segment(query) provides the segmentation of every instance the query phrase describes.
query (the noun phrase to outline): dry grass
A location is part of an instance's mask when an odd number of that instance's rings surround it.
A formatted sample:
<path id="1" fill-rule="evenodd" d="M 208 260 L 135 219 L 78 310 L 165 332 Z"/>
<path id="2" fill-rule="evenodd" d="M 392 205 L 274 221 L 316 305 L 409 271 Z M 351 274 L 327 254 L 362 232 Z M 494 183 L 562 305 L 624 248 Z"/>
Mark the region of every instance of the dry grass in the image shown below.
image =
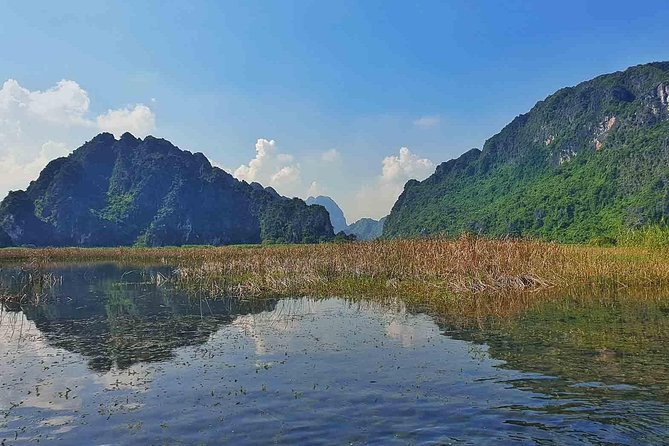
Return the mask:
<path id="1" fill-rule="evenodd" d="M 190 284 L 217 292 L 245 296 L 272 295 L 296 295 L 364 291 L 368 289 L 399 290 L 411 294 L 436 290 L 449 295 L 527 291 L 576 285 L 615 284 L 622 286 L 639 286 L 669 284 L 669 252 L 637 248 L 607 248 L 561 245 L 536 241 L 512 240 L 494 240 L 471 237 L 462 237 L 455 240 L 428 239 L 366 242 L 337 244 L 203 248 L 165 248 L 149 249 L 127 248 L 97 249 L 0 249 L 0 261 L 30 265 L 34 267 L 56 262 L 107 261 L 171 265 L 176 267 L 173 280 L 184 285 Z"/>
<path id="2" fill-rule="evenodd" d="M 169 277 L 161 279 L 186 290 L 193 296 L 218 297 L 222 296 L 253 297 L 307 296 L 316 297 L 338 296 L 387 303 L 397 302 L 437 314 L 474 318 L 492 316 L 508 317 L 525 310 L 540 302 L 566 295 L 568 289 L 579 288 L 579 294 L 612 295 L 626 288 L 641 296 L 640 290 L 669 289 L 669 251 L 640 248 L 608 248 L 564 245 L 526 240 L 495 240 L 471 237 L 462 237 L 455 240 L 429 239 L 364 242 L 337 244 L 138 249 L 134 248 L 90 249 L 0 249 L 0 262 L 20 265 L 33 277 L 41 278 L 34 287 L 39 291 L 51 279 L 43 275 L 53 263 L 107 261 L 129 264 L 170 265 L 174 270 Z"/>

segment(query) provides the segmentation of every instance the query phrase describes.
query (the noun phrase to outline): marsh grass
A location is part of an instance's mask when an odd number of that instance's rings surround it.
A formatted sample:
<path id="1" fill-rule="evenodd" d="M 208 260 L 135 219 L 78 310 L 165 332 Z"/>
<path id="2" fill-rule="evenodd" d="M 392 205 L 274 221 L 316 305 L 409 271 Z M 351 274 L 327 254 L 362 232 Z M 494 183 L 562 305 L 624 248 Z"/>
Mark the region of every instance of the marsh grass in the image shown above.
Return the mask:
<path id="1" fill-rule="evenodd" d="M 542 296 L 573 287 L 597 289 L 658 287 L 669 286 L 669 251 L 657 249 L 618 247 L 570 246 L 530 240 L 497 240 L 468 236 L 452 240 L 436 239 L 397 240 L 335 244 L 172 248 L 52 249 L 0 249 L 0 261 L 13 264 L 28 264 L 37 269 L 59 262 L 80 262 L 109 261 L 150 265 L 168 265 L 174 268 L 169 276 L 160 276 L 157 280 L 185 289 L 190 295 L 211 297 L 232 296 L 243 298 L 298 296 L 322 297 L 337 296 L 379 300 L 401 298 L 413 305 L 469 314 L 512 314 L 516 308 L 526 307 Z"/>
<path id="2" fill-rule="evenodd" d="M 9 276 L 5 276 L 0 284 L 0 302 L 10 301 L 20 304 L 28 303 L 33 304 L 37 304 L 46 299 L 52 289 L 62 284 L 62 277 L 47 271 L 40 267 L 34 267 L 29 265 L 22 267 Z"/>

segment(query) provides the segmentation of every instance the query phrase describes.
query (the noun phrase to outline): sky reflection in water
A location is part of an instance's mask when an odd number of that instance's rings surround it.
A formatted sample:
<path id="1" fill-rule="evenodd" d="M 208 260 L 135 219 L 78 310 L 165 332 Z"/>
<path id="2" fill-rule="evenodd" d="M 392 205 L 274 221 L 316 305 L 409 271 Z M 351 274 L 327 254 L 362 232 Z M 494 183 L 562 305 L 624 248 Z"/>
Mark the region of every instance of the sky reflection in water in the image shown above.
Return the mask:
<path id="1" fill-rule="evenodd" d="M 307 299 L 194 301 L 169 288 L 152 285 L 141 271 L 123 275 L 129 269 L 111 265 L 60 267 L 63 282 L 46 305 L 30 308 L 3 308 L 0 325 L 0 438 L 7 444 L 58 439 L 58 444 L 253 444 L 261 443 L 360 444 L 486 443 L 551 444 L 658 444 L 669 436 L 669 401 L 666 341 L 669 337 L 667 307 L 651 309 L 638 317 L 624 316 L 614 307 L 598 313 L 597 308 L 564 308 L 533 312 L 518 323 L 478 329 L 455 329 L 426 315 L 332 298 L 318 301 Z M 3 270 L 2 280 L 8 284 L 7 271 Z"/>

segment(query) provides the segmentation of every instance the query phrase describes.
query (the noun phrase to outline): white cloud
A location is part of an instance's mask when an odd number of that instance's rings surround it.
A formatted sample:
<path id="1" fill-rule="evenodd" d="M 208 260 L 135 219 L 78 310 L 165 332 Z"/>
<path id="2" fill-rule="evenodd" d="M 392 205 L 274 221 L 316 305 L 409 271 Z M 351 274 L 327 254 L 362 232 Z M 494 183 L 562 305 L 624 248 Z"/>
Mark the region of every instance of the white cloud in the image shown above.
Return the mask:
<path id="1" fill-rule="evenodd" d="M 439 125 L 441 121 L 441 117 L 438 115 L 425 115 L 427 116 L 422 116 L 413 121 L 414 126 L 418 127 L 422 129 L 427 129 L 435 127 Z"/>
<path id="2" fill-rule="evenodd" d="M 324 162 L 328 163 L 332 163 L 337 162 L 341 160 L 341 154 L 335 149 L 331 149 L 326 151 L 321 154 L 321 160 Z"/>
<path id="3" fill-rule="evenodd" d="M 300 164 L 294 162 L 294 157 L 286 153 L 278 153 L 275 140 L 258 139 L 255 146 L 256 153 L 255 158 L 251 160 L 248 164 L 242 165 L 234 171 L 234 176 L 241 180 L 249 182 L 258 182 L 266 186 L 273 186 L 279 193 L 290 196 L 300 195 L 303 190 L 301 176 Z"/>
<path id="4" fill-rule="evenodd" d="M 307 195 L 310 196 L 317 197 L 315 196 L 325 195 L 325 192 L 322 186 L 316 181 L 312 181 L 307 191 Z"/>
<path id="5" fill-rule="evenodd" d="M 123 133 L 128 132 L 132 133 L 135 137 L 145 137 L 155 129 L 155 115 L 149 107 L 141 104 L 137 104 L 132 108 L 125 108 L 114 110 L 109 110 L 104 114 L 97 117 L 97 124 L 100 129 L 114 134 L 115 136 L 120 137 Z"/>
<path id="6" fill-rule="evenodd" d="M 90 111 L 91 103 L 88 93 L 77 82 L 70 80 L 61 80 L 52 87 L 45 90 L 30 90 L 22 86 L 16 80 L 10 79 L 3 83 L 0 89 L 0 177 L 0 200 L 4 197 L 9 190 L 25 188 L 31 180 L 36 178 L 49 161 L 57 157 L 66 155 L 100 130 L 112 131 L 117 135 L 127 130 L 142 136 L 155 127 L 155 116 L 148 107 L 141 105 L 110 111 L 96 118 Z"/>
<path id="7" fill-rule="evenodd" d="M 16 115 L 30 116 L 38 119 L 66 125 L 91 125 L 85 117 L 90 105 L 90 100 L 86 91 L 81 88 L 76 82 L 69 80 L 62 80 L 53 87 L 45 91 L 31 91 L 22 87 L 16 80 L 10 79 L 5 82 L 0 90 L 0 113 L 5 117 L 16 117 Z"/>
<path id="8" fill-rule="evenodd" d="M 377 178 L 375 183 L 363 186 L 356 195 L 356 208 L 353 213 L 360 216 L 368 216 L 374 218 L 380 218 L 388 214 L 401 193 L 406 182 L 411 179 L 422 180 L 434 172 L 435 164 L 428 159 L 420 158 L 405 147 L 401 147 L 398 155 L 386 156 L 382 161 L 381 173 Z"/>
<path id="9" fill-rule="evenodd" d="M 234 174 L 238 179 L 250 182 L 257 181 L 263 172 L 267 170 L 268 160 L 276 156 L 272 155 L 275 151 L 275 140 L 258 139 L 255 146 L 256 154 L 255 158 L 250 161 L 248 165 L 242 165 L 235 170 Z"/>
<path id="10" fill-rule="evenodd" d="M 0 157 L 0 171 L 4 173 L 0 177 L 0 191 L 3 195 L 0 201 L 8 191 L 18 189 L 24 187 L 31 181 L 37 178 L 39 174 L 49 161 L 59 157 L 66 156 L 69 152 L 65 144 L 48 141 L 41 146 L 39 151 L 31 160 L 23 161 L 15 154 L 10 152 Z"/>
<path id="11" fill-rule="evenodd" d="M 299 164 L 295 166 L 285 166 L 271 176 L 270 184 L 275 187 L 284 187 L 293 185 L 299 182 L 300 178 L 300 171 Z"/>
<path id="12" fill-rule="evenodd" d="M 318 158 L 301 160 L 283 150 L 279 151 L 277 144 L 274 140 L 258 139 L 255 146 L 255 157 L 246 164 L 239 166 L 234 172 L 234 176 L 241 180 L 258 182 L 265 186 L 273 186 L 281 195 L 302 197 L 324 195 L 333 190 L 337 191 L 342 200 L 339 204 L 345 208 L 346 213 L 356 218 L 365 217 L 379 218 L 387 215 L 409 179 L 422 180 L 434 172 L 435 166 L 429 159 L 421 158 L 404 146 L 395 154 L 384 157 L 380 162 L 378 175 L 359 187 L 355 187 L 355 179 L 351 177 L 350 169 L 340 163 L 340 154 L 335 148 L 322 152 Z"/>
<path id="13" fill-rule="evenodd" d="M 420 177 L 425 177 L 431 173 L 435 167 L 434 163 L 428 159 L 422 159 L 415 155 L 406 147 L 401 147 L 398 155 L 392 155 L 385 158 L 382 162 L 382 172 L 381 179 L 385 182 L 400 182 L 403 184 L 410 179 Z"/>

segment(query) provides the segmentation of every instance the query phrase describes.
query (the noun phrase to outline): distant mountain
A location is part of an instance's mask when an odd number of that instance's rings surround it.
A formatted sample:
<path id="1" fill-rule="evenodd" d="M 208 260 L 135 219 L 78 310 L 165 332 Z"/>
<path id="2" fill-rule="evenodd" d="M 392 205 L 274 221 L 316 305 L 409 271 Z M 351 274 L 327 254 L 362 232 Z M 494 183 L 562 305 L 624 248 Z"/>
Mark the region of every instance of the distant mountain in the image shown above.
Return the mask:
<path id="1" fill-rule="evenodd" d="M 358 240 L 373 240 L 379 238 L 382 234 L 386 217 L 379 220 L 375 220 L 370 218 L 363 218 L 348 226 L 348 228 L 344 231 L 346 234 L 355 235 Z"/>
<path id="2" fill-rule="evenodd" d="M 335 236 L 326 209 L 320 206 L 308 206 L 301 200 L 282 197 L 273 189 L 238 181 L 229 174 L 211 165 L 204 155 L 180 150 L 168 141 L 148 136 L 143 141 L 126 132 L 119 140 L 104 132 L 83 145 L 67 157 L 51 161 L 37 179 L 24 191 L 11 192 L 0 204 L 0 243 L 16 245 L 61 246 L 109 246 L 130 245 L 153 246 L 196 244 L 225 244 L 275 242 L 298 243 L 331 240 Z"/>
<path id="3" fill-rule="evenodd" d="M 321 196 L 313 197 L 309 196 L 306 201 L 306 205 L 319 205 L 325 207 L 329 214 L 332 225 L 335 233 L 338 233 L 345 230 L 348 225 L 344 213 L 335 201 L 331 198 L 327 196 Z"/>
<path id="4" fill-rule="evenodd" d="M 496 236 L 512 235 L 531 236 L 567 242 L 584 242 L 600 236 L 614 236 L 624 229 L 669 222 L 669 61 L 636 66 L 623 71 L 601 76 L 573 87 L 562 89 L 537 104 L 526 114 L 519 116 L 484 144 L 483 150 L 472 149 L 457 159 L 439 165 L 433 175 L 421 182 L 413 180 L 408 182 L 384 225 L 384 237 L 401 237 L 434 233 L 453 235 L 468 231 Z"/>
<path id="5" fill-rule="evenodd" d="M 383 225 L 385 221 L 385 217 L 379 221 L 368 218 L 363 218 L 350 225 L 347 224 L 344 214 L 340 207 L 331 197 L 325 196 L 320 196 L 316 197 L 308 197 L 306 201 L 308 205 L 318 204 L 324 207 L 328 210 L 335 234 L 342 231 L 348 235 L 355 235 L 358 240 L 372 240 L 381 236 L 383 229 Z"/>

